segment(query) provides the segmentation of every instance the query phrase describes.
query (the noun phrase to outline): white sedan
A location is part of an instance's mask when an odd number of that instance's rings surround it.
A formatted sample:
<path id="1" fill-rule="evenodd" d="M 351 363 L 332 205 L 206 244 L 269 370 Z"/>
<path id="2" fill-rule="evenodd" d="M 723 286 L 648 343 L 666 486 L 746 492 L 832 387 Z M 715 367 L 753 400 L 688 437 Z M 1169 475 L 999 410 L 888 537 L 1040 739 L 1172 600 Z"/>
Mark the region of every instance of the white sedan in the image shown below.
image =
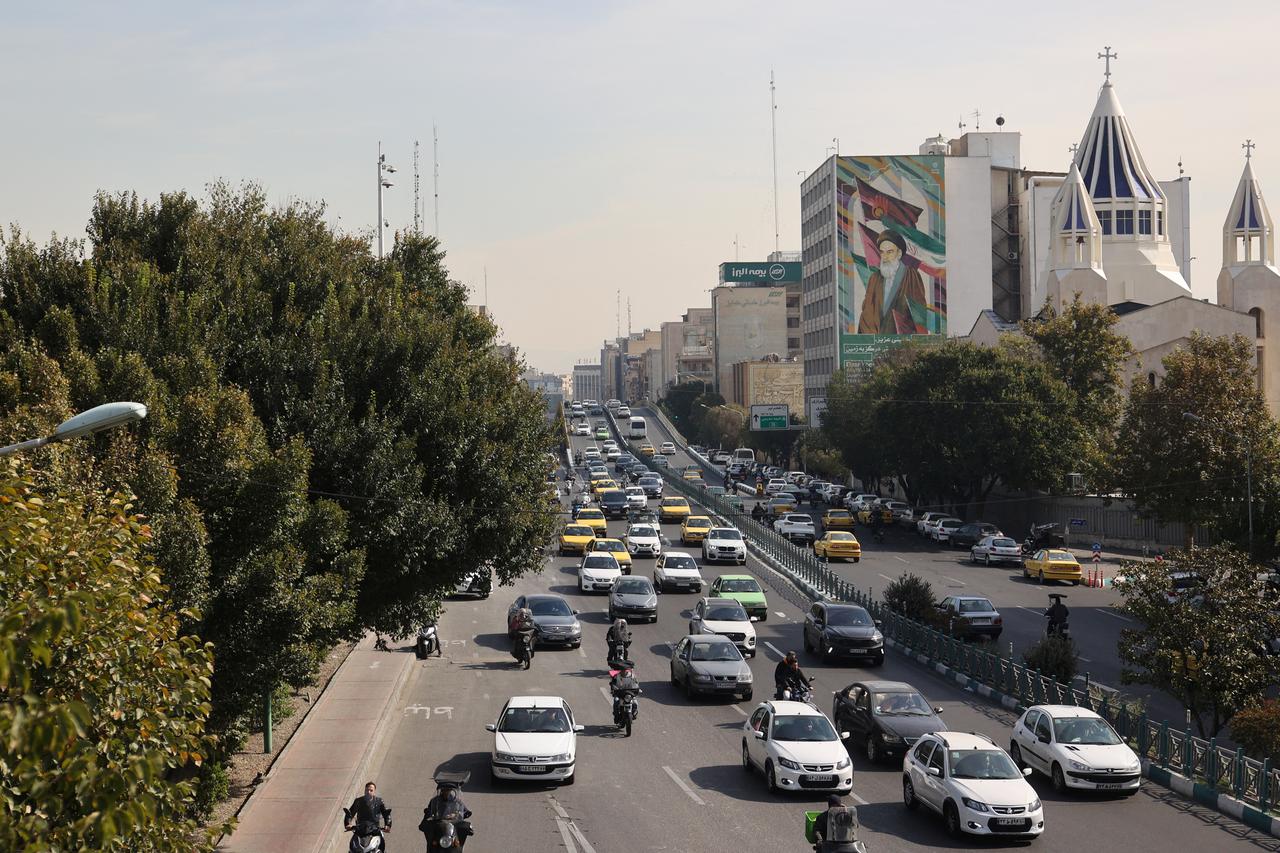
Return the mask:
<path id="1" fill-rule="evenodd" d="M 758 769 L 764 773 L 766 786 L 771 794 L 780 791 L 826 791 L 845 795 L 852 791 L 853 775 L 850 758 L 839 735 L 824 714 L 805 703 L 790 701 L 773 701 L 760 704 L 744 724 L 741 744 L 743 768 L 748 772 Z"/>
<path id="2" fill-rule="evenodd" d="M 980 540 L 971 548 L 970 559 L 973 563 L 983 562 L 988 566 L 994 563 L 1006 562 L 1018 565 L 1023 564 L 1023 556 L 1020 545 L 1014 539 L 1001 535 L 987 535 Z"/>
<path id="3" fill-rule="evenodd" d="M 590 436 L 590 427 L 584 420 L 579 422 L 574 425 L 574 435 L 581 436 Z"/>
<path id="4" fill-rule="evenodd" d="M 1141 766 L 1138 756 L 1117 734 L 1107 721 L 1092 711 L 1074 706 L 1040 705 L 1029 708 L 1015 724 L 1010 746 L 1010 755 L 1015 761 L 1047 776 L 1059 793 L 1072 789 L 1109 791 L 1132 795 L 1140 788 Z"/>
<path id="5" fill-rule="evenodd" d="M 662 543 L 658 528 L 650 524 L 635 524 L 630 527 L 624 537 L 625 542 L 631 555 L 636 556 L 646 556 L 658 558 L 662 556 Z"/>
<path id="6" fill-rule="evenodd" d="M 643 509 L 647 507 L 647 496 L 643 487 L 635 486 L 630 486 L 625 489 L 628 509 Z"/>
<path id="7" fill-rule="evenodd" d="M 597 551 L 585 554 L 579 567 L 579 582 L 580 590 L 585 593 L 592 590 L 606 592 L 610 590 L 614 582 L 623 575 L 617 559 L 610 553 Z"/>
<path id="8" fill-rule="evenodd" d="M 769 480 L 765 487 L 765 493 L 769 495 L 773 495 L 787 488 L 788 484 L 784 479 L 778 478 L 774 478 Z"/>
<path id="9" fill-rule="evenodd" d="M 658 593 L 672 588 L 685 590 L 696 593 L 701 591 L 704 581 L 694 557 L 687 553 L 678 551 L 665 553 L 660 556 L 654 568 L 654 582 Z"/>
<path id="10" fill-rule="evenodd" d="M 659 448 L 659 452 L 664 455 L 674 455 L 677 451 L 675 444 L 671 442 L 663 442 Z"/>
<path id="11" fill-rule="evenodd" d="M 486 730 L 495 734 L 491 756 L 491 772 L 494 783 L 503 780 L 525 780 L 544 783 L 552 780 L 568 786 L 574 783 L 576 758 L 576 734 L 586 727 L 575 722 L 572 710 L 563 698 L 551 696 L 519 696 L 510 698 L 501 710 L 496 723 L 486 725 Z"/>

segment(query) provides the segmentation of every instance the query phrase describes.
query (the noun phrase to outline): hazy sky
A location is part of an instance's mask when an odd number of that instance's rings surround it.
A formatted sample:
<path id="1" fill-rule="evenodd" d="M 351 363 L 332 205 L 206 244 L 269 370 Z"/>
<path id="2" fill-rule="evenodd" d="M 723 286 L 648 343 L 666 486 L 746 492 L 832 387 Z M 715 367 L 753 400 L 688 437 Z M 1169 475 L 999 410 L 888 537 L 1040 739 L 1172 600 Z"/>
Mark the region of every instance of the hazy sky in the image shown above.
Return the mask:
<path id="1" fill-rule="evenodd" d="M 733 260 L 736 234 L 743 260 L 763 258 L 773 245 L 768 79 L 776 71 L 782 249 L 799 248 L 799 170 L 816 167 L 838 136 L 842 153 L 914 153 L 926 135 L 955 133 L 960 116 L 980 109 L 985 129 L 1000 112 L 1023 137 L 1023 165 L 1031 169 L 1066 170 L 1069 145 L 1081 137 L 1103 76 L 1096 53 L 1109 43 L 1119 54 L 1113 80 L 1149 167 L 1160 180 L 1176 176 L 1179 156 L 1192 179 L 1194 295 L 1211 298 L 1221 259 L 1221 227 L 1242 167 L 1241 141 L 1256 140 L 1255 167 L 1265 191 L 1280 193 L 1280 111 L 1276 108 L 1280 3 L 1048 3 L 678 2 L 420 2 L 18 3 L 0 3 L 0 75 L 6 82 L 0 142 L 0 218 L 44 241 L 52 231 L 81 238 L 94 191 L 132 189 L 149 198 L 179 188 L 196 193 L 215 178 L 258 181 L 273 199 L 325 199 L 339 228 L 372 231 L 376 211 L 375 164 L 378 140 L 399 171 L 387 196 L 387 217 L 396 229 L 412 224 L 412 142 L 419 138 L 429 231 L 432 122 L 440 131 L 440 228 L 450 270 L 483 300 L 483 271 L 488 270 L 488 300 L 506 336 L 538 368 L 565 373 L 574 361 L 597 359 L 601 339 L 615 333 L 615 292 L 621 290 L 637 331 L 708 303 L 720 261 Z"/>

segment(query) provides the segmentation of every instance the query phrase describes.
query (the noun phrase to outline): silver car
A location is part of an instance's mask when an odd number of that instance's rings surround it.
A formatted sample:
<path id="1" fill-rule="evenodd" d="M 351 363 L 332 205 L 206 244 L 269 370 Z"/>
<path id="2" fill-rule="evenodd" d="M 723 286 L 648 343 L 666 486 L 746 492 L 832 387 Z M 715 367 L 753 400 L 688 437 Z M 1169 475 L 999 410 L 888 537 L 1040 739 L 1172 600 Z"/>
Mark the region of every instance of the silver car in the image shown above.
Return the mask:
<path id="1" fill-rule="evenodd" d="M 970 556 L 971 562 L 976 563 L 982 562 L 989 566 L 995 563 L 1008 562 L 1019 566 L 1024 562 L 1020 544 L 1014 539 L 1001 535 L 989 535 L 984 537 L 971 547 Z"/>
<path id="2" fill-rule="evenodd" d="M 673 685 L 682 686 L 687 696 L 692 698 L 701 693 L 739 696 L 743 702 L 752 699 L 752 673 L 736 645 L 725 637 L 714 635 L 689 635 L 680 640 L 673 651 L 671 661 L 671 681 Z"/>
<path id="3" fill-rule="evenodd" d="M 615 581 L 610 591 L 608 614 L 611 621 L 621 617 L 632 622 L 642 619 L 656 623 L 658 619 L 656 592 L 651 582 L 643 576 L 626 576 Z"/>

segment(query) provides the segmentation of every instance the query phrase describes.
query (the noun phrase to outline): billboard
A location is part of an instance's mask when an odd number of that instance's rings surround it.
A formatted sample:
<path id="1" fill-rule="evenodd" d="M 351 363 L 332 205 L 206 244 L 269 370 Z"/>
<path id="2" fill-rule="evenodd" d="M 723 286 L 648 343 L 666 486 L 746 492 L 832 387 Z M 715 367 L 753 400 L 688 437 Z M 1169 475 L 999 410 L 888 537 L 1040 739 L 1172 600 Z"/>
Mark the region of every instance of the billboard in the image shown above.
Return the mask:
<path id="1" fill-rule="evenodd" d="M 759 360 L 770 354 L 784 355 L 787 351 L 786 288 L 744 287 L 718 287 L 712 291 L 712 303 L 714 311 L 714 343 L 717 387 L 724 396 L 730 396 L 733 385 L 733 365 L 738 362 Z"/>
<path id="2" fill-rule="evenodd" d="M 836 159 L 837 227 L 837 295 L 840 320 L 840 364 L 869 364 L 881 352 L 922 336 L 947 334 L 946 244 L 944 193 L 944 157 L 939 155 L 842 157 Z"/>
<path id="3" fill-rule="evenodd" d="M 725 262 L 720 265 L 720 283 L 757 283 L 762 284 L 797 283 L 802 280 L 802 264 L 798 262 Z"/>

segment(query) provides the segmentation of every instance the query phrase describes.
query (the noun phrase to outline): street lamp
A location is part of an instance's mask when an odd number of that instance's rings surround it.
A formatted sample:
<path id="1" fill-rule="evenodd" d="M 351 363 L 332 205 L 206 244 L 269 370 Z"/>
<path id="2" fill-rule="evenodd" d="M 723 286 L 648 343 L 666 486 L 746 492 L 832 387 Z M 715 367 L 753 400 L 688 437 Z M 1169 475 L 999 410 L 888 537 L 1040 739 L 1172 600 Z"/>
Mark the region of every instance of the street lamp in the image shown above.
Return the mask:
<path id="1" fill-rule="evenodd" d="M 1249 550 L 1252 554 L 1253 539 L 1252 480 L 1251 476 L 1252 456 L 1251 444 L 1240 435 L 1225 429 L 1215 424 L 1211 424 L 1201 417 L 1191 412 L 1183 412 L 1184 420 L 1195 422 L 1207 426 L 1215 426 L 1225 435 L 1235 439 L 1244 445 L 1246 456 L 1246 478 Z"/>
<path id="2" fill-rule="evenodd" d="M 51 435 L 0 447 L 0 457 L 54 443 L 77 438 L 122 426 L 127 423 L 140 420 L 146 417 L 148 410 L 144 404 L 131 402 L 115 402 L 100 405 L 70 418 L 59 425 Z"/>
<path id="3" fill-rule="evenodd" d="M 384 190 L 394 186 L 393 182 L 386 178 L 384 174 L 390 174 L 396 171 L 395 167 L 387 163 L 379 141 L 378 148 L 378 165 L 377 169 L 378 187 L 377 243 L 379 260 L 383 258 L 384 250 L 384 230 L 386 226 L 383 210 L 383 198 Z"/>

